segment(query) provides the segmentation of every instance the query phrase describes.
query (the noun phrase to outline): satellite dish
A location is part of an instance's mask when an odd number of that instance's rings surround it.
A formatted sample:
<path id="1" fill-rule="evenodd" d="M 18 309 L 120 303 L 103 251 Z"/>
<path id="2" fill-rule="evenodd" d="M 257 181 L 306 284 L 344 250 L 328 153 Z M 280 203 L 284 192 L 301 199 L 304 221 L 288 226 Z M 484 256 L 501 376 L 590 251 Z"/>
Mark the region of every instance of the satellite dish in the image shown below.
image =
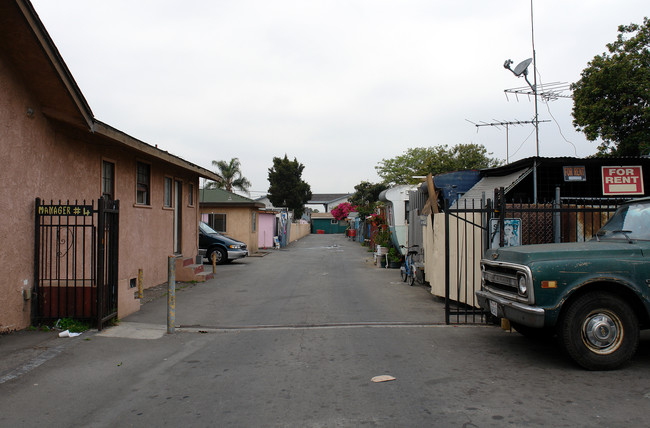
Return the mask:
<path id="1" fill-rule="evenodd" d="M 527 73 L 527 69 L 531 62 L 532 62 L 532 58 L 530 58 L 523 61 L 517 65 L 513 71 L 514 74 L 519 77 L 523 74 L 526 75 Z"/>

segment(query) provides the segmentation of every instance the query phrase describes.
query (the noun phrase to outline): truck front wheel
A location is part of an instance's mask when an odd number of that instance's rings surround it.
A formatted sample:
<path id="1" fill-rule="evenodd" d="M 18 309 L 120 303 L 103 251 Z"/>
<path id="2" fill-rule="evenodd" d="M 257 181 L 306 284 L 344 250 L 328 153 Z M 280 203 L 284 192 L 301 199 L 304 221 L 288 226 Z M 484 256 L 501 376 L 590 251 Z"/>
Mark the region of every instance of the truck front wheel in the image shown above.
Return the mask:
<path id="1" fill-rule="evenodd" d="M 592 292 L 579 297 L 568 309 L 560 326 L 559 334 L 561 342 L 571 358 L 583 367 L 589 370 L 609 370 L 617 368 L 630 360 L 636 351 L 639 341 L 639 327 L 637 318 L 633 310 L 627 302 L 611 293 L 603 292 Z"/>

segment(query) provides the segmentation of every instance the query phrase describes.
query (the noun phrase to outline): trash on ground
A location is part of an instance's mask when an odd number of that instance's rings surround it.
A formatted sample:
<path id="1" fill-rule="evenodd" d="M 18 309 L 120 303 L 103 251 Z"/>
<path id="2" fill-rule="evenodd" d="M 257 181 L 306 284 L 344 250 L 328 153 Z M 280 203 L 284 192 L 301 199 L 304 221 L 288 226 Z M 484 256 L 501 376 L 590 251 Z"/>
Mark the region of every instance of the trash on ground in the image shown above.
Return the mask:
<path id="1" fill-rule="evenodd" d="M 384 382 L 396 380 L 396 378 L 392 376 L 388 375 L 379 375 L 381 376 L 376 376 L 371 379 L 374 383 Z"/>
<path id="2" fill-rule="evenodd" d="M 66 330 L 59 333 L 59 337 L 76 337 L 80 335 L 82 334 L 80 333 L 76 333 L 68 331 L 70 330 Z"/>

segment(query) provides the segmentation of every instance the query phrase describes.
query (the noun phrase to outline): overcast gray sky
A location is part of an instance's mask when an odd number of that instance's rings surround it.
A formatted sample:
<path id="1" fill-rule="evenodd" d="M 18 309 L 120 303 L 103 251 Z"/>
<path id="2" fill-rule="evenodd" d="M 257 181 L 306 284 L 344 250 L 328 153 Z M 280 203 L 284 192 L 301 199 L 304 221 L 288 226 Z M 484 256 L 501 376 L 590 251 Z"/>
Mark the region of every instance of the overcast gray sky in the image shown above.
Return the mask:
<path id="1" fill-rule="evenodd" d="M 267 172 L 274 156 L 296 158 L 306 166 L 302 176 L 315 193 L 346 193 L 361 181 L 379 182 L 375 167 L 381 159 L 394 157 L 413 147 L 475 143 L 484 145 L 495 157 L 506 160 L 506 130 L 492 127 L 477 128 L 469 122 L 530 121 L 535 116 L 533 99 L 505 95 L 503 90 L 527 85 L 502 67 L 508 57 L 516 64 L 532 56 L 530 0 L 467 0 L 445 1 L 421 0 L 175 0 L 31 0 L 97 118 L 130 135 L 211 170 L 211 161 L 239 157 L 244 175 L 252 182 L 251 196 L 257 197 L 268 190 Z M 648 12 L 647 0 L 537 0 L 533 6 L 538 79 L 543 83 L 576 81 L 590 60 L 616 38 L 618 24 L 641 23 Z M 586 156 L 595 152 L 596 146 L 574 131 L 571 121 L 572 100 L 560 99 L 547 103 L 539 102 L 539 120 L 552 120 L 540 125 L 540 156 Z M 536 155 L 534 128 L 529 125 L 509 127 L 509 151 L 510 161 Z"/>

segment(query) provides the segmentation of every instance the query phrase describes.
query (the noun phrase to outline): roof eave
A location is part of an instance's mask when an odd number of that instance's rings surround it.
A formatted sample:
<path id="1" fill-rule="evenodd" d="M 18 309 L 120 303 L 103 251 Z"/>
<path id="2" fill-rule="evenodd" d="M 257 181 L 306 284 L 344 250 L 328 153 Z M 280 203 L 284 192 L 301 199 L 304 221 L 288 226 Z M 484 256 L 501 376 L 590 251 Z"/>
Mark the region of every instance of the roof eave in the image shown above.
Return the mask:
<path id="1" fill-rule="evenodd" d="M 94 132 L 97 134 L 118 142 L 128 147 L 141 153 L 146 154 L 174 165 L 196 173 L 201 177 L 211 180 L 219 182 L 223 180 L 221 176 L 207 169 L 194 164 L 170 153 L 157 148 L 141 141 L 98 120 L 94 120 L 93 123 Z"/>
<path id="2" fill-rule="evenodd" d="M 16 0 L 16 4 L 21 10 L 27 22 L 42 48 L 44 52 L 73 101 L 81 117 L 90 130 L 93 131 L 93 120 L 94 116 L 89 105 L 78 86 L 71 73 L 32 5 L 28 0 Z"/>

